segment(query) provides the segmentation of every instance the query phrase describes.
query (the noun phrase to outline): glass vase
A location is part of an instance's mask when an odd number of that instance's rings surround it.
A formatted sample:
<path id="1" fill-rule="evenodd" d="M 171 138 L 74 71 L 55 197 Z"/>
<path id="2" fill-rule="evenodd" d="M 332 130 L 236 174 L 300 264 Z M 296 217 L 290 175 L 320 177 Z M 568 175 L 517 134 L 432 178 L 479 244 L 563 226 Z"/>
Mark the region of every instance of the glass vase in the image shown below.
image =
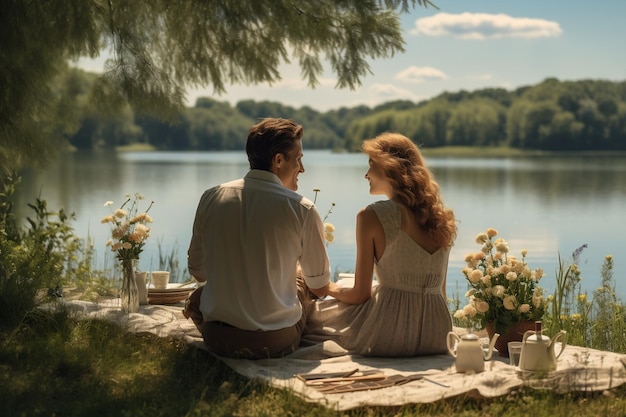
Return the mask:
<path id="1" fill-rule="evenodd" d="M 132 259 L 122 259 L 122 281 L 120 291 L 121 310 L 125 313 L 136 313 L 139 309 L 139 297 L 137 284 L 135 278 L 134 267 L 134 263 Z"/>

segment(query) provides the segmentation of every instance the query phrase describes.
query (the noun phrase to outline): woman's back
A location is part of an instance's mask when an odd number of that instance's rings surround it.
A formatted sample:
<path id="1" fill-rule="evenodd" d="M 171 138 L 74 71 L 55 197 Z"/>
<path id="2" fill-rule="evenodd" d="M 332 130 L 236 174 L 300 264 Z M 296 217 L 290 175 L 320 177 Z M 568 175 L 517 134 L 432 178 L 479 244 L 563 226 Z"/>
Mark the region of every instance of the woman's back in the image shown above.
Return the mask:
<path id="1" fill-rule="evenodd" d="M 377 214 L 385 232 L 386 246 L 383 254 L 376 264 L 375 273 L 379 285 L 373 288 L 371 300 L 359 305 L 347 305 L 336 300 L 318 301 L 307 325 L 307 339 L 311 341 L 334 340 L 351 352 L 374 356 L 409 356 L 446 353 L 446 335 L 451 329 L 451 320 L 449 311 L 441 290 L 447 269 L 449 249 L 441 248 L 431 254 L 400 229 L 400 207 L 392 201 L 388 200 L 369 205 Z"/>

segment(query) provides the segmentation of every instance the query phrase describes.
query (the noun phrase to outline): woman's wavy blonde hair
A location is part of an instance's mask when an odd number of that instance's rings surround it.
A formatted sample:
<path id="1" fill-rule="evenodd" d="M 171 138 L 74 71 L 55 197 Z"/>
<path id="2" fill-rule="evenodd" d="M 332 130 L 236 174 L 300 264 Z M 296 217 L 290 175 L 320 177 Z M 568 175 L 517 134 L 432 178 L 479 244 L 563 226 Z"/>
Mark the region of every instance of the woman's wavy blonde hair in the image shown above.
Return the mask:
<path id="1" fill-rule="evenodd" d="M 372 163 L 383 170 L 390 182 L 397 196 L 410 210 L 414 212 L 419 223 L 438 246 L 448 248 L 452 246 L 457 234 L 457 226 L 453 211 L 445 207 L 440 196 L 440 188 L 430 171 L 426 166 L 418 147 L 408 138 L 398 133 L 384 133 L 374 138 L 364 141 L 362 149 L 369 157 Z"/>

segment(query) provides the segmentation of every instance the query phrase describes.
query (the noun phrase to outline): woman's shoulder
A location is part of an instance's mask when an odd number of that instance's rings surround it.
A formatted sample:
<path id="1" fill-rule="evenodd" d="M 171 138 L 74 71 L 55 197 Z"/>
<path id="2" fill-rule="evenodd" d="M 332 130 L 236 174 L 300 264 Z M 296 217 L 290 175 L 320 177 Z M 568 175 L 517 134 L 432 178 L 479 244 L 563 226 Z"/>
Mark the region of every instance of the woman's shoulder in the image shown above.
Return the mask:
<path id="1" fill-rule="evenodd" d="M 381 200 L 369 204 L 366 208 L 366 209 L 379 210 L 386 210 L 395 209 L 396 205 L 392 200 Z"/>
<path id="2" fill-rule="evenodd" d="M 399 209 L 397 204 L 391 200 L 382 200 L 370 204 L 365 208 L 375 213 L 381 218 L 392 218 L 399 217 L 400 213 Z"/>

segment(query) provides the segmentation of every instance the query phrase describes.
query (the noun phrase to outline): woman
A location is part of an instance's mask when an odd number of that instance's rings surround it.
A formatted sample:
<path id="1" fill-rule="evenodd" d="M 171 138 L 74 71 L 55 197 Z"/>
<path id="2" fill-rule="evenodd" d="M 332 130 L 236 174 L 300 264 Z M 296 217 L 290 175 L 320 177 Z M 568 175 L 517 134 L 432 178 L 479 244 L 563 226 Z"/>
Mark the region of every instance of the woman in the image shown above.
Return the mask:
<path id="1" fill-rule="evenodd" d="M 417 146 L 401 134 L 386 133 L 364 142 L 362 149 L 369 157 L 369 169 L 365 175 L 370 187 L 370 194 L 387 196 L 388 200 L 379 201 L 369 205 L 358 213 L 356 224 L 356 239 L 357 249 L 354 287 L 345 289 L 332 282 L 327 294 L 335 298 L 318 301 L 308 319 L 305 339 L 310 342 L 333 340 L 352 353 L 374 356 L 409 356 L 447 353 L 446 336 L 452 325 L 446 299 L 446 277 L 449 254 L 457 229 L 453 211 L 444 207 L 439 194 L 439 187 L 426 166 Z M 374 273 L 379 285 L 371 287 Z"/>

